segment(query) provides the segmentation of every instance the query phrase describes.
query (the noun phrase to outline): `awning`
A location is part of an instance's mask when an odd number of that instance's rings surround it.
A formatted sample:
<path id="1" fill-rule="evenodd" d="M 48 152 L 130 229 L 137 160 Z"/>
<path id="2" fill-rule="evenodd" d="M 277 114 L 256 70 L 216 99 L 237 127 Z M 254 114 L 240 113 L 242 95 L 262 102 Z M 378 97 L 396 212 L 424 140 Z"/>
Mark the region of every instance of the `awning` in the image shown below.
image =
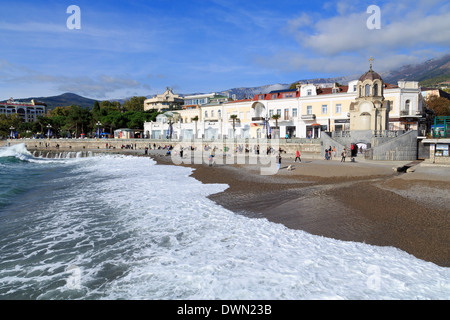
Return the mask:
<path id="1" fill-rule="evenodd" d="M 311 124 L 311 126 L 321 126 L 321 124 L 317 123 L 313 123 L 315 124 Z"/>

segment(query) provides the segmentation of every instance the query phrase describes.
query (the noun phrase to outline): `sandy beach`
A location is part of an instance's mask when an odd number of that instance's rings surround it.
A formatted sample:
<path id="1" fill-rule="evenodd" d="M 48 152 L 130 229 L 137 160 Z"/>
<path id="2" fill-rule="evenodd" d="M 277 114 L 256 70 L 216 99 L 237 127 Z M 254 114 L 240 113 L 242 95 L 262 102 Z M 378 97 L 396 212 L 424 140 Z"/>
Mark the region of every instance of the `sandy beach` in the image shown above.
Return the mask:
<path id="1" fill-rule="evenodd" d="M 282 224 L 289 228 L 303 230 L 312 234 L 347 241 L 363 242 L 371 245 L 396 247 L 420 259 L 446 267 L 450 266 L 449 244 L 450 240 L 450 205 L 450 166 L 431 166 L 420 163 L 411 168 L 414 172 L 402 173 L 392 170 L 397 166 L 403 166 L 409 162 L 347 162 L 306 159 L 294 164 L 294 157 L 285 156 L 280 170 L 274 175 L 262 176 L 257 165 L 187 165 L 195 169 L 192 176 L 204 183 L 218 183 L 230 185 L 228 189 L 221 193 L 211 195 L 210 199 L 237 213 L 256 218 L 265 218 L 273 222 Z M 150 150 L 149 154 L 160 164 L 172 164 L 170 157 L 164 156 L 160 150 Z M 288 165 L 292 165 L 292 170 L 287 170 Z"/>

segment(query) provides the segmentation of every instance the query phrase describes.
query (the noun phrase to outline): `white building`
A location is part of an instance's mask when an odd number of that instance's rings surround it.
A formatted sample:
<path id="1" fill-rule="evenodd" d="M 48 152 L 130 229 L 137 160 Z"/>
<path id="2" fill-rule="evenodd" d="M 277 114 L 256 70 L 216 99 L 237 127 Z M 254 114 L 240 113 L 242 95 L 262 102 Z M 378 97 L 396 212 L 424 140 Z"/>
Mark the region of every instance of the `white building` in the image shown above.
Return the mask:
<path id="1" fill-rule="evenodd" d="M 8 115 L 17 114 L 26 122 L 33 122 L 37 120 L 37 116 L 41 115 L 45 115 L 46 111 L 46 103 L 37 102 L 33 100 L 30 102 L 18 102 L 13 100 L 15 99 L 11 98 L 5 103 L 0 103 L 0 114 Z"/>
<path id="2" fill-rule="evenodd" d="M 378 123 L 371 130 L 406 130 L 419 128 L 419 121 L 423 114 L 424 100 L 418 82 L 410 81 L 399 81 L 397 85 L 384 83 L 379 75 L 371 69 L 358 80 L 351 81 L 346 85 L 335 84 L 331 87 L 322 87 L 312 84 L 299 84 L 296 89 L 273 91 L 268 93 L 255 95 L 253 99 L 247 99 L 214 104 L 195 105 L 195 122 L 192 110 L 180 110 L 180 119 L 172 125 L 176 137 L 191 137 L 209 139 L 219 139 L 227 137 L 254 138 L 261 138 L 270 134 L 272 138 L 320 138 L 322 131 L 345 131 L 350 130 L 351 114 L 358 102 L 364 100 L 368 89 L 374 103 L 381 102 L 382 109 L 375 115 L 371 115 L 371 110 L 367 114 L 360 113 L 353 121 L 359 121 L 365 117 L 376 117 L 378 122 L 371 118 L 372 123 Z M 165 137 L 169 125 L 157 121 L 153 124 L 146 122 L 144 131 L 149 133 L 152 137 Z M 200 96 L 194 96 L 200 100 L 212 98 L 214 94 Z M 364 78 L 369 73 L 374 75 L 376 79 L 370 80 Z M 277 120 L 273 119 L 274 114 L 280 115 Z M 385 112 L 385 116 L 380 118 L 381 112 Z M 235 119 L 233 126 L 232 114 Z M 371 94 L 377 90 L 376 95 Z M 384 125 L 380 126 L 383 121 Z"/>
<path id="3" fill-rule="evenodd" d="M 169 110 L 178 109 L 184 104 L 184 99 L 178 95 L 173 93 L 173 89 L 167 87 L 165 92 L 163 94 L 159 94 L 152 98 L 144 100 L 144 111 L 150 110 L 165 111 Z"/>

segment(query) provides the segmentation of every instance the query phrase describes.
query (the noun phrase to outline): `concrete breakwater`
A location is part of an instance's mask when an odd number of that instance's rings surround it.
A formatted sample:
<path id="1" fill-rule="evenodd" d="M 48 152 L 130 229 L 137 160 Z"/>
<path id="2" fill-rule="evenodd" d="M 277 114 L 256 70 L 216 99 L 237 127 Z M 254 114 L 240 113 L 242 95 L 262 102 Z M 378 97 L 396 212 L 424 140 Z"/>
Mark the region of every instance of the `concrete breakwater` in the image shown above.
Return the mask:
<path id="1" fill-rule="evenodd" d="M 58 154 L 62 154 L 62 152 L 86 152 L 117 153 L 144 154 L 146 148 L 149 150 L 164 148 L 166 146 L 172 146 L 176 150 L 182 148 L 194 147 L 198 150 L 203 150 L 208 147 L 212 148 L 216 147 L 217 152 L 234 150 L 240 146 L 247 147 L 252 154 L 259 147 L 262 154 L 268 147 L 272 147 L 276 151 L 281 149 L 283 154 L 295 157 L 296 152 L 298 149 L 305 158 L 321 158 L 320 148 L 320 144 L 306 143 L 296 143 L 292 141 L 287 142 L 283 139 L 274 139 L 265 141 L 256 139 L 234 140 L 216 140 L 212 141 L 200 140 L 186 140 L 182 141 L 172 140 L 129 139 L 52 139 L 48 140 L 42 139 L 9 139 L 0 141 L 0 146 L 9 146 L 24 143 L 28 151 L 39 151 L 43 157 L 43 153 L 53 151 L 59 151 Z"/>

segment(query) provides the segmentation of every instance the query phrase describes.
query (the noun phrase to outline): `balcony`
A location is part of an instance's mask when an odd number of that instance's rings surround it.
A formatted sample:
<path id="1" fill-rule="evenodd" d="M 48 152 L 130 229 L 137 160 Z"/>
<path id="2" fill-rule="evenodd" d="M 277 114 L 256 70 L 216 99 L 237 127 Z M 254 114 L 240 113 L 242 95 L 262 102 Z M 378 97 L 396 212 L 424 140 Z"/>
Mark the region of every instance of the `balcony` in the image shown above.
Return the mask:
<path id="1" fill-rule="evenodd" d="M 421 116 L 421 112 L 420 111 L 404 110 L 400 110 L 400 117 L 419 117 Z"/>
<path id="2" fill-rule="evenodd" d="M 306 115 L 302 115 L 301 118 L 303 120 L 314 120 L 316 119 L 316 115 L 314 114 L 304 114 Z"/>
<path id="3" fill-rule="evenodd" d="M 251 120 L 252 122 L 263 121 L 266 119 L 263 117 L 252 117 Z"/>

